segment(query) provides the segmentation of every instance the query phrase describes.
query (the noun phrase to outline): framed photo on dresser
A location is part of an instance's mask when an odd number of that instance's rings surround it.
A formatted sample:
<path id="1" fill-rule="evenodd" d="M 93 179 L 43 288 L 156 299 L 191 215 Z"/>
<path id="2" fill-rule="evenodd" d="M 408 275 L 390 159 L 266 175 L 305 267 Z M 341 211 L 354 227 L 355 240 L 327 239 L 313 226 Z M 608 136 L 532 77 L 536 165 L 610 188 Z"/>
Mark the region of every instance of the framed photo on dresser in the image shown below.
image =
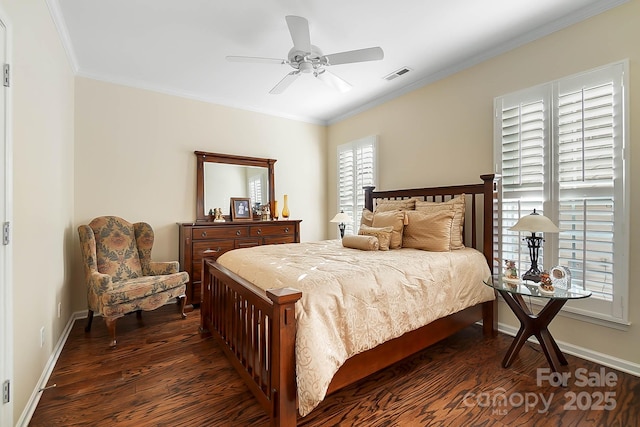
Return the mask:
<path id="1" fill-rule="evenodd" d="M 232 221 L 252 220 L 251 202 L 249 198 L 231 198 L 231 209 L 230 207 Z"/>

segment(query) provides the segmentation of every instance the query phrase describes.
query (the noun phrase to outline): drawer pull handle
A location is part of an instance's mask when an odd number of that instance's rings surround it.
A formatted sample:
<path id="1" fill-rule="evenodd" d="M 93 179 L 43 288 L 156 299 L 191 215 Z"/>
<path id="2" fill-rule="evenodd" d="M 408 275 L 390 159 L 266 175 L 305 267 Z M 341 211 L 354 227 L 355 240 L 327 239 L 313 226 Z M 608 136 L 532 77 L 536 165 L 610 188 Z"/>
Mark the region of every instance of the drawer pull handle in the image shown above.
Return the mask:
<path id="1" fill-rule="evenodd" d="M 236 233 L 237 236 L 240 236 L 241 235 L 241 231 L 239 230 L 237 230 Z"/>
<path id="2" fill-rule="evenodd" d="M 284 233 L 288 233 L 289 232 L 289 228 L 287 226 L 284 230 Z"/>
<path id="3" fill-rule="evenodd" d="M 207 236 L 207 232 L 205 231 L 201 233 L 201 237 L 206 237 Z"/>
<path id="4" fill-rule="evenodd" d="M 220 247 L 218 247 L 218 248 L 214 250 L 209 248 L 203 251 L 203 254 L 216 253 L 220 252 L 222 248 Z"/>
<path id="5" fill-rule="evenodd" d="M 261 229 L 258 229 L 257 232 L 258 235 L 261 235 L 262 232 Z"/>

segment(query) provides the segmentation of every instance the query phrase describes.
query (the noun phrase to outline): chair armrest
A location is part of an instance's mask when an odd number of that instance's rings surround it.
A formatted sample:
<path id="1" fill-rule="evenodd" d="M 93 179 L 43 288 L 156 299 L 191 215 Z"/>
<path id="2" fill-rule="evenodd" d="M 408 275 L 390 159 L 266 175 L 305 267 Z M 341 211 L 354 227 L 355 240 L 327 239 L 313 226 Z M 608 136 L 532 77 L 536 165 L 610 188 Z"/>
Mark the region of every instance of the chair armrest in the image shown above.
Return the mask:
<path id="1" fill-rule="evenodd" d="M 112 281 L 110 275 L 104 274 L 97 272 L 92 272 L 88 277 L 88 286 L 92 288 L 96 295 L 100 295 L 106 291 L 112 290 Z"/>
<path id="2" fill-rule="evenodd" d="M 178 261 L 160 262 L 153 262 L 153 261 L 149 263 L 149 275 L 166 275 L 176 273 L 179 271 L 179 265 Z"/>

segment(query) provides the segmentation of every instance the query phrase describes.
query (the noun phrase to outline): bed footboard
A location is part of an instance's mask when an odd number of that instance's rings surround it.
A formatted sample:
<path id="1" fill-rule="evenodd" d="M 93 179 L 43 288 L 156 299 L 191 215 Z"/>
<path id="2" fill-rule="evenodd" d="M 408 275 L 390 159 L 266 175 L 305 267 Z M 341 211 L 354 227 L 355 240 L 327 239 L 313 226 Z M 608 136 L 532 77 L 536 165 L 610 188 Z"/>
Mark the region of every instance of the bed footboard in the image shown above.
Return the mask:
<path id="1" fill-rule="evenodd" d="M 270 417 L 273 425 L 284 426 L 295 426 L 297 417 L 295 371 L 295 337 L 296 333 L 295 304 L 302 296 L 301 292 L 291 288 L 276 289 L 265 292 L 221 266 L 212 260 L 204 259 L 202 279 L 201 332 L 211 334 L 220 344 L 229 359 Z"/>

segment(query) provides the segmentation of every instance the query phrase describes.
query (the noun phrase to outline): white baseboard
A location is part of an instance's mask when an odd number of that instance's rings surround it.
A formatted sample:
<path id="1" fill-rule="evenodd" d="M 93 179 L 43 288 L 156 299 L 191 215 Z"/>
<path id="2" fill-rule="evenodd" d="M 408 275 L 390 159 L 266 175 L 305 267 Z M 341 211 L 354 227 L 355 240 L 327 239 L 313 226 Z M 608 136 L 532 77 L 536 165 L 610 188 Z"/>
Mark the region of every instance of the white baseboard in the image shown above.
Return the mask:
<path id="1" fill-rule="evenodd" d="M 563 352 L 569 354 L 616 369 L 629 374 L 640 377 L 640 364 L 639 364 L 598 352 L 568 343 L 557 341 L 558 345 Z M 499 331 L 512 336 L 516 335 L 518 328 L 507 324 L 499 323 L 498 328 Z M 530 337 L 529 341 L 539 344 L 535 337 Z"/>
<path id="2" fill-rule="evenodd" d="M 53 351 L 46 364 L 38 382 L 32 393 L 26 406 L 16 424 L 17 427 L 27 427 L 39 402 L 43 390 L 46 386 L 60 355 L 65 343 L 76 320 L 87 317 L 87 310 L 76 312 L 72 314 L 55 346 Z"/>

